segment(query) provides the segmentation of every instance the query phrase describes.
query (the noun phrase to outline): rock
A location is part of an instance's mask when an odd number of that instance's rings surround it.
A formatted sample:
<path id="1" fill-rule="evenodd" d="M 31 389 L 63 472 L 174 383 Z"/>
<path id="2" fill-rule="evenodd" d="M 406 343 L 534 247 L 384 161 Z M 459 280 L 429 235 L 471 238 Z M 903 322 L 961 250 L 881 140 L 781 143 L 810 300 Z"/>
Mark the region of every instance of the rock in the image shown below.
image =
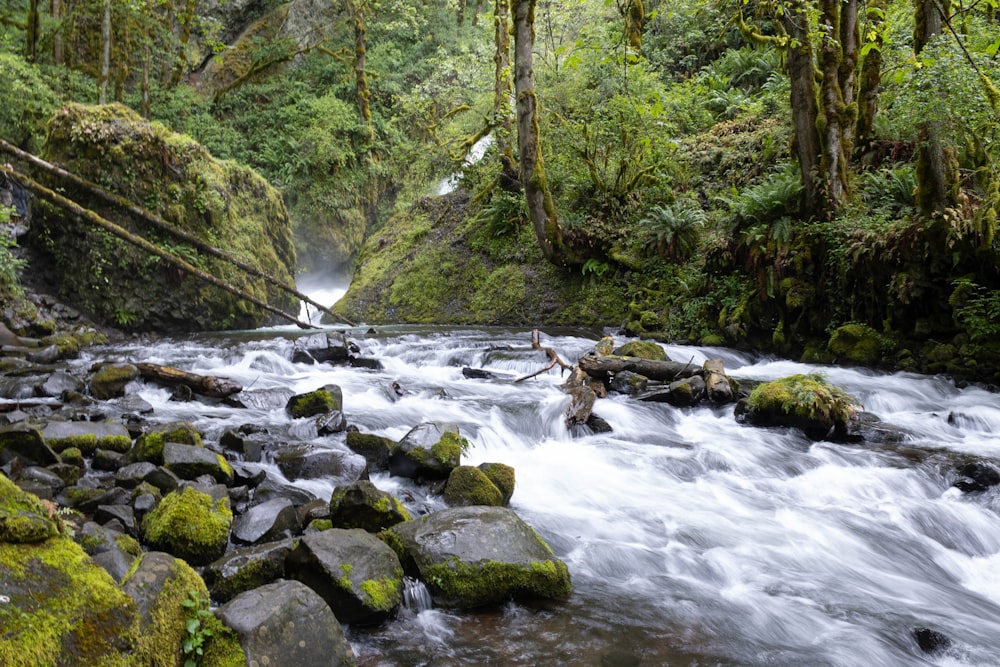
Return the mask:
<path id="1" fill-rule="evenodd" d="M 503 505 L 503 494 L 484 472 L 478 468 L 470 466 L 460 466 L 453 469 L 447 481 L 444 491 L 444 499 L 450 506 L 468 506 L 472 505 L 499 506 Z"/>
<path id="2" fill-rule="evenodd" d="M 990 487 L 1000 484 L 1000 471 L 985 462 L 977 461 L 959 465 L 958 472 L 961 478 L 952 485 L 966 493 L 984 491 Z"/>
<path id="3" fill-rule="evenodd" d="M 266 433 L 245 433 L 240 430 L 227 429 L 220 438 L 219 444 L 228 450 L 236 452 L 242 456 L 244 461 L 256 463 L 260 462 L 262 453 L 271 439 Z"/>
<path id="4" fill-rule="evenodd" d="M 225 602 L 242 593 L 273 582 L 285 575 L 287 557 L 298 544 L 297 539 L 284 539 L 234 551 L 213 562 L 205 567 L 203 575 L 214 599 Z"/>
<path id="5" fill-rule="evenodd" d="M 312 588 L 326 601 L 340 622 L 350 624 L 370 625 L 379 623 L 394 615 L 402 601 L 402 570 L 396 553 L 377 538 L 362 529 L 332 529 L 304 535 L 298 546 L 287 559 L 287 570 L 291 576 Z"/>
<path id="6" fill-rule="evenodd" d="M 664 349 L 657 343 L 653 341 L 643 340 L 634 340 L 625 343 L 621 346 L 614 349 L 611 354 L 616 356 L 633 357 L 655 361 L 667 361 L 668 357 Z"/>
<path id="7" fill-rule="evenodd" d="M 391 475 L 412 478 L 446 479 L 452 470 L 460 464 L 462 450 L 469 444 L 460 436 L 458 424 L 443 422 L 426 422 L 411 429 L 400 442 L 389 458 L 388 467 Z"/>
<path id="8" fill-rule="evenodd" d="M 300 532 L 301 528 L 295 508 L 291 501 L 286 498 L 275 498 L 254 506 L 245 513 L 234 519 L 231 536 L 234 542 L 249 544 L 273 541 L 294 536 Z"/>
<path id="9" fill-rule="evenodd" d="M 231 407 L 255 410 L 268 410 L 277 409 L 285 406 L 293 395 L 291 390 L 284 388 L 273 388 L 269 389 L 256 389 L 252 390 L 246 389 L 238 393 L 230 395 L 223 399 L 223 403 Z"/>
<path id="10" fill-rule="evenodd" d="M 207 611 L 208 591 L 201 577 L 184 561 L 169 554 L 155 551 L 143 554 L 130 575 L 123 583 L 123 590 L 135 601 L 140 613 L 142 632 L 156 649 L 149 664 L 168 666 L 183 664 L 185 655 L 183 651 L 184 641 L 191 633 L 207 629 L 206 644 L 203 648 L 205 655 L 198 663 L 206 666 L 214 664 L 214 659 L 209 657 L 224 653 L 228 654 L 231 660 L 242 658 L 241 662 L 227 664 L 246 664 L 246 660 L 234 636 Z"/>
<path id="11" fill-rule="evenodd" d="M 106 400 L 123 396 L 125 387 L 131 382 L 140 377 L 139 369 L 134 364 L 114 364 L 104 366 L 91 377 L 89 385 L 91 395 L 98 400 Z"/>
<path id="12" fill-rule="evenodd" d="M 169 493 L 177 489 L 180 484 L 180 479 L 173 473 L 161 466 L 157 466 L 147 461 L 142 461 L 137 463 L 126 465 L 118 470 L 115 477 L 117 485 L 123 488 L 130 489 L 135 488 L 144 482 L 150 484 L 164 494 Z"/>
<path id="13" fill-rule="evenodd" d="M 35 667 L 39 665 L 132 665 L 127 656 L 140 653 L 146 643 L 139 630 L 139 617 L 135 603 L 119 588 L 109 573 L 94 563 L 82 548 L 68 537 L 61 536 L 38 501 L 15 489 L 9 481 L 0 476 L 0 518 L 0 546 L 0 579 L 4 601 L 0 606 L 0 626 L 3 630 L 0 646 L 0 663 L 7 667 Z M 7 520 L 13 516 L 33 513 L 39 523 L 46 523 L 51 527 L 43 532 L 49 535 L 28 546 L 10 541 L 12 524 Z"/>
<path id="14" fill-rule="evenodd" d="M 311 417 L 336 411 L 343 412 L 343 398 L 342 391 L 339 386 L 331 384 L 305 394 L 293 395 L 286 404 L 286 410 L 291 417 L 296 419 Z"/>
<path id="15" fill-rule="evenodd" d="M 668 402 L 675 406 L 682 407 L 686 407 L 694 405 L 700 401 L 705 393 L 705 381 L 699 376 L 693 376 L 671 382 L 668 386 Z"/>
<path id="16" fill-rule="evenodd" d="M 585 424 L 591 415 L 592 410 L 597 397 L 596 393 L 589 387 L 582 385 L 569 388 L 567 391 L 571 398 L 570 402 L 566 409 L 566 422 L 568 428 L 579 424 Z"/>
<path id="17" fill-rule="evenodd" d="M 132 446 L 132 439 L 125 427 L 121 423 L 109 421 L 92 422 L 88 421 L 50 421 L 42 431 L 42 435 L 50 446 L 58 452 L 71 447 L 76 447 L 89 456 L 98 449 L 120 452 L 127 452 Z"/>
<path id="18" fill-rule="evenodd" d="M 18 544 L 28 544 L 41 542 L 58 534 L 58 526 L 48 509 L 37 497 L 20 489 L 6 477 L 0 476 L 0 547 L 3 543 Z"/>
<path id="19" fill-rule="evenodd" d="M 769 382 L 763 383 L 754 388 L 747 401 L 746 420 L 757 426 L 788 426 L 800 428 L 811 439 L 818 440 L 830 437 L 842 437 L 847 434 L 847 423 L 855 414 L 860 404 L 840 388 L 830 384 L 819 374 L 804 375 L 800 374 Z"/>
<path id="20" fill-rule="evenodd" d="M 133 537 L 138 537 L 138 528 L 134 512 L 131 506 L 127 505 L 99 505 L 94 513 L 94 520 L 101 524 L 105 524 L 116 519 L 124 529 L 127 534 Z"/>
<path id="21" fill-rule="evenodd" d="M 47 497 L 51 497 L 60 491 L 65 485 L 64 481 L 56 474 L 45 468 L 37 466 L 29 466 L 22 469 L 21 474 L 17 482 L 19 485 L 24 482 L 31 482 L 49 489 Z"/>
<path id="22" fill-rule="evenodd" d="M 56 397 L 62 396 L 64 392 L 79 392 L 83 390 L 84 384 L 81 380 L 63 371 L 56 371 L 48 376 L 44 382 L 37 386 L 36 393 L 41 396 Z"/>
<path id="23" fill-rule="evenodd" d="M 133 562 L 141 553 L 141 547 L 135 540 L 123 533 L 99 525 L 91 520 L 83 525 L 74 538 L 94 561 L 106 570 L 117 582 L 121 582 L 129 571 Z"/>
<path id="24" fill-rule="evenodd" d="M 476 506 L 445 509 L 389 528 L 407 573 L 414 571 L 425 583 L 437 603 L 451 607 L 470 608 L 501 603 L 509 599 L 563 599 L 571 593 L 570 576 L 565 564 L 556 558 L 542 539 L 510 509 Z"/>
<path id="25" fill-rule="evenodd" d="M 171 442 L 199 447 L 203 446 L 201 435 L 190 422 L 176 422 L 158 426 L 141 435 L 136 441 L 134 446 L 129 452 L 129 462 L 142 461 L 149 461 L 159 465 L 163 465 L 163 447 L 166 442 Z"/>
<path id="26" fill-rule="evenodd" d="M 167 494 L 156 508 L 147 514 L 142 521 L 142 533 L 146 542 L 154 549 L 166 551 L 195 565 L 206 564 L 222 556 L 226 548 L 233 519 L 228 499 L 214 500 L 206 493 L 189 487 Z"/>
<path id="27" fill-rule="evenodd" d="M 307 586 L 297 581 L 280 580 L 240 594 L 217 610 L 218 618 L 236 633 L 247 657 L 247 664 L 274 667 L 305 667 L 315 665 L 334 667 L 346 667 L 355 663 L 354 655 L 339 623 L 324 600 Z"/>
<path id="28" fill-rule="evenodd" d="M 69 504 L 85 514 L 92 515 L 100 505 L 124 505 L 128 503 L 130 498 L 129 492 L 122 488 L 115 487 L 105 490 L 101 489 L 98 493 L 94 494 L 86 493 L 78 500 L 72 500 Z M 79 487 L 68 487 L 64 493 L 69 499 L 71 490 Z"/>
<path id="29" fill-rule="evenodd" d="M 875 330 L 863 324 L 854 323 L 838 327 L 831 336 L 827 345 L 830 351 L 843 363 L 851 363 L 868 366 L 875 366 L 882 358 L 883 340 Z"/>
<path id="30" fill-rule="evenodd" d="M 911 632 L 919 647 L 924 653 L 933 654 L 938 654 L 950 648 L 952 644 L 951 640 L 944 634 L 934 630 L 924 627 L 916 628 Z"/>
<path id="31" fill-rule="evenodd" d="M 592 432 L 597 433 L 609 433 L 613 432 L 613 428 L 611 426 L 606 420 L 594 413 L 593 412 L 586 422 L 586 426 L 591 429 Z"/>
<path id="32" fill-rule="evenodd" d="M 267 476 L 255 487 L 253 495 L 253 504 L 259 504 L 271 499 L 284 497 L 289 499 L 297 506 L 304 505 L 317 499 L 316 495 L 305 489 L 278 480 L 271 476 Z"/>
<path id="33" fill-rule="evenodd" d="M 274 461 L 287 479 L 299 479 L 334 478 L 339 483 L 350 483 L 361 478 L 366 473 L 366 462 L 363 457 L 347 450 L 335 449 L 308 444 L 292 445 L 284 447 L 275 454 Z"/>
<path id="34" fill-rule="evenodd" d="M 231 466 L 234 473 L 234 483 L 253 488 L 259 485 L 267 476 L 266 470 L 262 467 L 253 463 L 232 462 Z"/>
<path id="35" fill-rule="evenodd" d="M 392 452 L 397 448 L 397 443 L 392 439 L 372 434 L 362 433 L 358 431 L 349 431 L 346 435 L 346 444 L 349 449 L 365 457 L 370 471 L 383 471 L 388 469 L 388 462 Z"/>
<path id="36" fill-rule="evenodd" d="M 47 445 L 40 430 L 36 427 L 23 422 L 19 422 L 8 426 L 0 427 L 0 464 L 6 464 L 18 457 L 26 465 L 47 465 L 60 462 L 60 458 L 51 447 Z"/>
<path id="37" fill-rule="evenodd" d="M 463 367 L 462 372 L 463 376 L 470 379 L 496 379 L 497 375 L 489 370 L 467 367 Z"/>
<path id="38" fill-rule="evenodd" d="M 234 473 L 232 468 L 221 455 L 201 447 L 171 442 L 165 442 L 163 449 L 164 467 L 182 479 L 194 479 L 202 475 L 209 475 L 218 482 L 229 485 L 234 481 Z"/>
<path id="39" fill-rule="evenodd" d="M 111 471 L 116 471 L 126 464 L 126 454 L 104 449 L 97 449 L 94 453 L 91 462 L 92 468 L 96 470 Z"/>
<path id="40" fill-rule="evenodd" d="M 297 339 L 293 347 L 292 361 L 298 363 L 343 363 L 348 361 L 351 351 L 349 344 L 342 334 L 338 335 L 328 334 L 316 334 L 306 337 Z"/>
<path id="41" fill-rule="evenodd" d="M 360 480 L 346 486 L 339 486 L 334 489 L 329 505 L 329 517 L 333 526 L 346 529 L 359 528 L 376 534 L 387 527 L 412 519 L 399 500 L 390 494 L 377 488 L 369 480 Z"/>
<path id="42" fill-rule="evenodd" d="M 515 469 L 507 464 L 486 462 L 479 465 L 478 467 L 500 491 L 502 495 L 502 503 L 504 506 L 508 505 L 515 489 Z"/>
<path id="43" fill-rule="evenodd" d="M 609 388 L 613 391 L 623 394 L 632 395 L 639 394 L 647 390 L 649 380 L 644 376 L 627 370 L 614 373 L 609 383 Z"/>

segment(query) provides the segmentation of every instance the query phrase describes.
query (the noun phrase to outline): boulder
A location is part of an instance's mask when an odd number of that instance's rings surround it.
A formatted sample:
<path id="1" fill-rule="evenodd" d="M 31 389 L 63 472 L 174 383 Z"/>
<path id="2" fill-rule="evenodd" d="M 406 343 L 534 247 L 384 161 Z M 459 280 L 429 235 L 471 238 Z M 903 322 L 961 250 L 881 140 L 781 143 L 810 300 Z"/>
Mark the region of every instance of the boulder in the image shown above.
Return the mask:
<path id="1" fill-rule="evenodd" d="M 159 465 L 163 465 L 163 447 L 166 442 L 171 442 L 199 447 L 203 446 L 201 435 L 190 422 L 175 422 L 168 424 L 157 426 L 138 437 L 133 448 L 128 452 L 130 462 L 141 461 L 149 461 Z"/>
<path id="2" fill-rule="evenodd" d="M 124 425 L 118 422 L 106 421 L 97 422 L 85 421 L 50 421 L 42 430 L 42 435 L 48 444 L 56 451 L 61 451 L 71 447 L 77 448 L 85 454 L 91 455 L 98 449 L 120 452 L 127 452 L 132 447 L 132 439 Z"/>
<path id="3" fill-rule="evenodd" d="M 163 449 L 164 467 L 182 479 L 194 479 L 202 475 L 209 475 L 219 483 L 232 484 L 234 477 L 234 473 L 232 468 L 221 455 L 201 447 L 171 442 L 165 442 Z"/>
<path id="4" fill-rule="evenodd" d="M 422 579 L 438 604 L 451 607 L 470 608 L 501 603 L 510 599 L 564 599 L 571 593 L 570 576 L 566 565 L 555 557 L 546 543 L 510 509 L 476 506 L 445 509 L 390 528 L 388 532 L 406 570 Z"/>
<path id="5" fill-rule="evenodd" d="M 467 466 L 459 466 L 452 470 L 444 490 L 444 499 L 450 506 L 468 506 L 473 505 L 500 506 L 504 504 L 503 494 L 484 472 L 477 467 Z"/>
<path id="6" fill-rule="evenodd" d="M 176 475 L 165 468 L 146 461 L 141 461 L 136 463 L 126 465 L 118 469 L 115 474 L 116 485 L 126 489 L 133 489 L 145 482 L 156 488 L 163 494 L 169 493 L 177 489 L 180 484 L 180 480 Z"/>
<path id="7" fill-rule="evenodd" d="M 611 354 L 615 356 L 632 357 L 655 361 L 667 361 L 668 357 L 664 349 L 657 342 L 646 340 L 634 340 L 625 343 L 612 351 Z"/>
<path id="8" fill-rule="evenodd" d="M 129 383 L 139 378 L 139 370 L 134 364 L 109 364 L 99 369 L 90 379 L 90 392 L 93 397 L 100 400 L 106 400 L 123 396 L 125 388 Z"/>
<path id="9" fill-rule="evenodd" d="M 296 549 L 289 556 L 285 567 L 290 576 L 304 583 L 321 595 L 341 623 L 369 625 L 380 623 L 393 616 L 402 602 L 403 574 L 397 554 L 376 537 L 361 529 L 331 529 L 304 535 Z"/>
<path id="10" fill-rule="evenodd" d="M 426 422 L 411 429 L 398 444 L 389 458 L 388 467 L 391 475 L 412 478 L 446 479 L 453 469 L 459 465 L 462 452 L 469 444 L 460 435 L 458 424 L 443 422 Z"/>
<path id="11" fill-rule="evenodd" d="M 16 458 L 21 459 L 22 463 L 28 465 L 47 465 L 60 462 L 60 458 L 55 452 L 45 441 L 40 430 L 36 427 L 23 422 L 19 422 L 11 425 L 0 427 L 0 464 L 5 464 Z"/>
<path id="12" fill-rule="evenodd" d="M 357 431 L 348 431 L 346 435 L 346 446 L 353 451 L 365 457 L 370 471 L 383 471 L 388 469 L 388 460 L 398 444 L 393 439 Z"/>
<path id="13" fill-rule="evenodd" d="M 329 516 L 333 526 L 346 529 L 358 528 L 375 533 L 403 521 L 409 521 L 411 517 L 400 501 L 390 494 L 377 488 L 369 480 L 360 480 L 346 486 L 338 486 L 332 494 L 329 506 Z"/>
<path id="14" fill-rule="evenodd" d="M 646 391 L 649 381 L 646 377 L 631 371 L 624 370 L 613 374 L 609 382 L 609 388 L 618 393 L 632 395 L 639 394 Z"/>
<path id="15" fill-rule="evenodd" d="M 153 549 L 166 551 L 195 565 L 206 564 L 222 556 L 228 543 L 232 519 L 228 498 L 214 500 L 210 495 L 189 487 L 168 494 L 142 521 L 142 533 L 145 540 Z"/>
<path id="16" fill-rule="evenodd" d="M 64 392 L 79 392 L 83 390 L 84 386 L 83 382 L 78 378 L 63 371 L 56 371 L 49 375 L 42 383 L 37 386 L 36 392 L 39 396 L 58 397 L 62 396 Z"/>
<path id="17" fill-rule="evenodd" d="M 500 491 L 502 495 L 502 503 L 504 506 L 508 505 L 515 488 L 515 472 L 514 468 L 508 465 L 500 463 L 486 462 L 478 466 Z"/>
<path id="18" fill-rule="evenodd" d="M 249 508 L 244 514 L 236 518 L 233 523 L 231 536 L 234 542 L 246 544 L 254 544 L 260 542 L 268 542 L 290 537 L 298 534 L 301 529 L 296 510 L 292 502 L 286 498 L 275 498 Z"/>
<path id="19" fill-rule="evenodd" d="M 335 478 L 338 483 L 350 483 L 359 479 L 366 474 L 366 461 L 362 456 L 342 449 L 335 449 L 309 444 L 285 446 L 275 453 L 274 460 L 285 477 L 293 479 Z"/>
<path id="20" fill-rule="evenodd" d="M 133 562 L 141 553 L 141 548 L 137 541 L 125 534 L 107 527 L 100 526 L 95 522 L 91 521 L 85 523 L 77 532 L 74 538 L 94 561 L 106 570 L 117 582 L 121 582 L 130 570 Z"/>
<path id="21" fill-rule="evenodd" d="M 291 417 L 296 419 L 316 416 L 332 412 L 343 412 L 343 395 L 340 386 L 330 384 L 316 390 L 303 394 L 294 395 L 286 402 L 286 410 Z"/>
<path id="22" fill-rule="evenodd" d="M 356 659 L 341 626 L 324 600 L 307 586 L 297 581 L 281 580 L 241 593 L 218 609 L 217 617 L 235 632 L 247 656 L 247 664 L 274 667 L 303 667 L 315 665 L 338 667 L 353 665 Z"/>
<path id="23" fill-rule="evenodd" d="M 292 361 L 298 363 L 346 363 L 349 359 L 352 351 L 351 346 L 342 334 L 338 335 L 327 333 L 321 333 L 297 339 L 293 347 Z"/>
<path id="24" fill-rule="evenodd" d="M 263 586 L 283 577 L 286 569 L 286 559 L 299 542 L 294 539 L 285 539 L 234 551 L 206 566 L 203 573 L 204 579 L 211 592 L 213 599 L 225 602 L 246 591 Z"/>
<path id="25" fill-rule="evenodd" d="M 798 374 L 777 380 L 763 383 L 754 388 L 747 400 L 745 408 L 738 408 L 737 415 L 754 425 L 799 427 L 811 439 L 818 440 L 830 437 L 844 437 L 848 433 L 847 424 L 854 416 L 860 404 L 840 388 L 830 384 L 819 374 Z"/>

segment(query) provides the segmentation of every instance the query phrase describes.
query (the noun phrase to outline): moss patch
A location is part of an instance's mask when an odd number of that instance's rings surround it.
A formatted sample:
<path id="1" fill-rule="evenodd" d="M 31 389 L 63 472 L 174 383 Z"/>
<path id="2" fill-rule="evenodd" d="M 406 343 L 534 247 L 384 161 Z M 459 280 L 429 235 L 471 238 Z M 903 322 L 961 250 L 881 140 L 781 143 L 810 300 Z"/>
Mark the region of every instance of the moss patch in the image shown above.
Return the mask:
<path id="1" fill-rule="evenodd" d="M 475 565 L 464 563 L 455 559 L 447 563 L 428 566 L 423 573 L 425 581 L 435 595 L 436 599 L 443 599 L 447 605 L 467 608 L 501 603 L 512 597 L 525 598 L 564 599 L 572 592 L 568 569 L 562 561 L 554 560 L 534 562 L 527 565 L 485 561 Z"/>
<path id="2" fill-rule="evenodd" d="M 214 502 L 211 497 L 190 487 L 170 493 L 143 519 L 142 526 L 146 541 L 154 548 L 161 549 L 195 564 L 205 564 L 223 555 L 226 547 L 233 518 L 227 498 Z"/>
<path id="3" fill-rule="evenodd" d="M 801 427 L 811 436 L 821 437 L 832 428 L 843 429 L 861 404 L 842 389 L 828 383 L 823 376 L 816 374 L 799 374 L 758 385 L 748 397 L 749 417 L 755 423 L 766 425 L 784 425 Z"/>
<path id="4" fill-rule="evenodd" d="M 469 466 L 460 466 L 453 469 L 450 473 L 444 493 L 444 499 L 449 505 L 456 506 L 480 505 L 493 506 L 501 506 L 503 502 L 503 494 L 484 472 L 477 468 Z"/>

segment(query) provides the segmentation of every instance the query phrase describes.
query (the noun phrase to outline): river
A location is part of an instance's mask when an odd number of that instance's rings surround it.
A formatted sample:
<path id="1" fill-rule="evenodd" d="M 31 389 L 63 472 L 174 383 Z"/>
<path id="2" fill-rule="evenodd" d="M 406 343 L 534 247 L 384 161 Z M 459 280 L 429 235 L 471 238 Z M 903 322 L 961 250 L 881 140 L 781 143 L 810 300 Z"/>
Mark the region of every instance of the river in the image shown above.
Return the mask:
<path id="1" fill-rule="evenodd" d="M 731 377 L 763 380 L 819 370 L 862 402 L 866 410 L 909 433 L 901 445 L 813 443 L 794 430 L 746 427 L 734 421 L 732 406 L 681 409 L 613 394 L 594 408 L 614 429 L 608 435 L 566 430 L 563 413 L 568 401 L 557 369 L 520 384 L 509 380 L 542 368 L 547 358 L 530 347 L 530 331 L 402 326 L 346 330 L 364 356 L 380 360 L 382 371 L 290 362 L 296 331 L 281 329 L 177 339 L 146 339 L 88 351 L 77 363 L 113 358 L 169 364 L 199 373 L 228 376 L 254 389 L 281 387 L 304 393 L 331 382 L 342 387 L 347 421 L 364 431 L 399 439 L 413 426 L 429 419 L 456 422 L 472 445 L 464 463 L 501 462 L 516 468 L 517 487 L 510 505 L 545 539 L 570 568 L 575 592 L 568 601 L 535 609 L 515 604 L 478 614 L 415 608 L 377 629 L 348 631 L 361 666 L 548 665 L 694 665 L 883 666 L 1000 665 L 1000 489 L 965 495 L 952 486 L 958 454 L 1000 458 L 1000 401 L 979 388 L 960 389 L 944 378 L 816 366 L 744 355 L 725 349 L 665 346 L 672 359 L 699 363 L 709 357 L 722 358 Z M 343 447 L 343 434 L 319 438 L 305 420 L 291 424 L 283 410 L 238 410 L 214 404 L 171 402 L 167 390 L 144 384 L 139 393 L 155 407 L 155 420 L 189 419 L 212 440 L 226 429 L 252 422 L 333 447 Z M 542 342 L 571 362 L 593 345 L 600 331 L 545 331 Z M 371 480 L 419 513 L 442 507 L 440 499 L 381 473 Z M 933 656 L 920 651 L 912 631 L 926 627 L 949 637 L 951 646 Z M 331 481 L 290 480 L 320 497 L 330 497 Z M 504 379 L 466 379 L 464 366 L 493 370 Z"/>

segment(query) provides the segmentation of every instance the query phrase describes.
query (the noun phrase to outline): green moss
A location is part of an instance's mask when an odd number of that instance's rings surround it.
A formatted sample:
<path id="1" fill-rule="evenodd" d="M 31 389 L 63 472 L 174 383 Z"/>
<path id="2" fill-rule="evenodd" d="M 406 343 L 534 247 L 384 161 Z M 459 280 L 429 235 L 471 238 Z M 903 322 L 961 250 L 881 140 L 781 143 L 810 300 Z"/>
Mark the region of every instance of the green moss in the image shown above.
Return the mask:
<path id="1" fill-rule="evenodd" d="M 226 626 L 216 617 L 212 615 L 203 620 L 205 628 L 211 634 L 204 647 L 204 652 L 198 667 L 245 667 L 248 663 L 246 654 L 243 649 L 235 632 Z"/>
<path id="2" fill-rule="evenodd" d="M 354 592 L 354 587 L 350 577 L 353 571 L 353 565 L 349 564 L 341 564 L 340 567 L 342 574 L 337 583 L 340 587 L 349 592 Z"/>
<path id="3" fill-rule="evenodd" d="M 139 461 L 149 461 L 162 466 L 163 460 L 163 447 L 166 442 L 172 442 L 200 447 L 204 446 L 201 436 L 191 423 L 182 422 L 167 427 L 147 432 L 139 436 L 136 441 L 134 449 L 130 452 L 130 460 Z"/>
<path id="4" fill-rule="evenodd" d="M 292 397 L 288 402 L 287 409 L 290 415 L 294 418 L 300 418 L 309 417 L 329 412 L 336 408 L 336 402 L 332 394 L 327 389 L 319 389 L 308 393 Z"/>
<path id="5" fill-rule="evenodd" d="M 376 580 L 365 580 L 359 585 L 359 589 L 365 596 L 364 602 L 367 606 L 380 611 L 389 611 L 399 606 L 402 601 L 401 589 L 402 585 L 402 572 L 398 571 L 396 577 L 386 577 Z"/>
<path id="6" fill-rule="evenodd" d="M 390 500 L 389 496 L 381 496 L 374 501 L 373 506 L 377 511 L 382 512 L 389 512 L 392 508 L 392 504 Z"/>
<path id="7" fill-rule="evenodd" d="M 443 464 L 449 464 L 455 466 L 459 465 L 461 454 L 469 448 L 469 442 L 457 433 L 450 431 L 444 433 L 439 441 L 430 449 L 430 454 L 434 459 Z"/>
<path id="8" fill-rule="evenodd" d="M 34 543 L 43 541 L 58 534 L 58 526 L 50 516 L 48 511 L 37 497 L 22 491 L 4 476 L 0 476 L 0 542 L 8 542 L 14 544 Z"/>
<path id="9" fill-rule="evenodd" d="M 115 538 L 115 544 L 125 553 L 134 558 L 138 558 L 142 552 L 141 546 L 137 540 L 129 535 L 124 533 L 118 533 Z"/>
<path id="10" fill-rule="evenodd" d="M 447 503 L 454 506 L 482 505 L 491 506 L 501 506 L 503 502 L 503 494 L 484 472 L 475 467 L 467 466 L 460 466 L 453 469 L 450 473 L 444 493 L 444 498 Z"/>
<path id="11" fill-rule="evenodd" d="M 883 357 L 883 351 L 891 347 L 890 343 L 873 329 L 866 325 L 854 323 L 842 326 L 836 329 L 830 338 L 828 345 L 830 351 L 842 361 L 865 365 L 873 365 L 881 361 Z"/>
<path id="12" fill-rule="evenodd" d="M 658 344 L 652 341 L 630 341 L 614 350 L 614 354 L 618 356 L 626 356 L 658 361 L 663 361 L 667 360 L 667 355 L 663 348 Z"/>
<path id="13" fill-rule="evenodd" d="M 778 412 L 795 417 L 831 423 L 845 423 L 854 415 L 859 403 L 840 388 L 828 383 L 824 377 L 818 374 L 799 374 L 758 385 L 751 393 L 748 400 L 751 411 Z"/>
<path id="14" fill-rule="evenodd" d="M 83 467 L 84 463 L 83 452 L 77 447 L 69 447 L 60 452 L 60 457 L 63 463 L 67 463 L 75 466 Z"/>
<path id="15" fill-rule="evenodd" d="M 328 519 L 312 519 L 306 528 L 306 531 L 321 531 L 333 529 L 332 521 Z"/>
<path id="16" fill-rule="evenodd" d="M 143 519 L 142 526 L 145 539 L 153 548 L 161 549 L 195 564 L 205 564 L 224 554 L 233 518 L 227 498 L 214 502 L 210 496 L 187 486 L 183 490 L 170 493 Z"/>
<path id="17" fill-rule="evenodd" d="M 389 529 L 378 532 L 377 537 L 394 551 L 401 562 L 407 560 L 407 551 L 402 541 L 397 534 L 390 529 Z"/>
<path id="18" fill-rule="evenodd" d="M 453 559 L 446 563 L 429 566 L 424 571 L 424 579 L 433 592 L 449 606 L 472 607 L 501 603 L 511 597 L 535 597 L 549 599 L 563 599 L 571 593 L 571 584 L 568 570 L 562 561 L 552 560 L 519 564 L 484 561 L 474 565 Z"/>
<path id="19" fill-rule="evenodd" d="M 488 479 L 499 489 L 503 497 L 503 504 L 506 505 L 512 496 L 515 489 L 516 480 L 515 477 L 515 470 L 513 467 L 499 463 L 491 463 L 480 467 L 483 471 Z"/>

